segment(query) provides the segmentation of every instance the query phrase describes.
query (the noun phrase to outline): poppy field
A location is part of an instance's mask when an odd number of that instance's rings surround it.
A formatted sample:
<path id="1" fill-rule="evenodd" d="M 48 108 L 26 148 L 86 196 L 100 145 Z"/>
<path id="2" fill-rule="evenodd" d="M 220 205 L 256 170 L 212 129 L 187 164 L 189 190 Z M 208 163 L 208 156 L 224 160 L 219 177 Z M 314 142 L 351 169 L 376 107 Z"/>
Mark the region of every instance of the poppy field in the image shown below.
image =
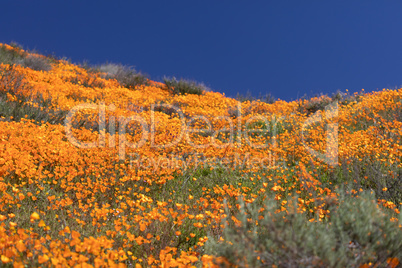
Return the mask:
<path id="1" fill-rule="evenodd" d="M 288 102 L 280 100 L 270 103 L 259 100 L 235 100 L 198 84 L 176 79 L 157 82 L 119 65 L 102 68 L 75 65 L 67 60 L 36 54 L 15 46 L 0 44 L 0 262 L 2 267 L 282 267 L 400 267 L 402 260 L 402 119 L 402 89 L 385 89 L 377 92 L 341 93 Z"/>

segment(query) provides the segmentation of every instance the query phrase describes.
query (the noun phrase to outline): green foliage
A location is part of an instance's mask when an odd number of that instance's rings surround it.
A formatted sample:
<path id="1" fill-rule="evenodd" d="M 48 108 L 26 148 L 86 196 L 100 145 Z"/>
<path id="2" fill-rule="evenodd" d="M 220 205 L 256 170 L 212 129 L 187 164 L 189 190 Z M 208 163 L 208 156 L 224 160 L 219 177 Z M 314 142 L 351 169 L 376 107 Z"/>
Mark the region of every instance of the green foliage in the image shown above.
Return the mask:
<path id="1" fill-rule="evenodd" d="M 235 98 L 237 100 L 241 102 L 250 101 L 254 101 L 255 99 L 256 98 L 252 95 L 251 91 L 248 90 L 245 94 L 242 94 L 238 92 Z"/>
<path id="2" fill-rule="evenodd" d="M 47 71 L 51 70 L 52 67 L 48 59 L 35 56 L 29 55 L 20 62 L 21 66 L 25 67 L 38 71 Z"/>
<path id="3" fill-rule="evenodd" d="M 21 51 L 20 49 L 12 50 L 7 49 L 6 46 L 2 45 L 0 45 L 0 63 L 7 64 L 14 64 L 19 61 L 26 57 L 27 53 Z"/>
<path id="4" fill-rule="evenodd" d="M 212 169 L 204 163 L 205 159 L 199 155 L 192 155 L 187 158 L 180 158 L 176 160 L 183 161 L 183 170 L 178 175 L 177 173 L 174 179 L 168 181 L 162 185 L 158 185 L 156 184 L 151 187 L 153 193 L 157 196 L 159 196 L 161 201 L 168 201 L 164 198 L 173 198 L 175 202 L 189 204 L 188 195 L 194 195 L 194 202 L 205 194 L 206 194 L 203 189 L 212 189 L 217 186 L 222 186 L 225 184 L 231 184 L 238 179 L 232 176 L 231 176 L 229 172 L 223 168 Z M 173 197 L 168 194 L 172 192 L 176 193 Z M 195 163 L 199 166 L 192 167 Z M 196 180 L 192 179 L 196 177 Z"/>
<path id="5" fill-rule="evenodd" d="M 308 100 L 304 100 L 304 101 L 298 108 L 298 112 L 303 113 L 310 115 L 315 113 L 320 110 L 320 111 L 324 111 L 326 107 L 332 103 L 332 99 L 325 95 L 322 95 L 322 96 L 314 98 Z"/>
<path id="6" fill-rule="evenodd" d="M 330 205 L 330 218 L 322 222 L 310 222 L 306 220 L 305 215 L 298 213 L 290 206 L 284 212 L 276 213 L 277 205 L 271 198 L 265 204 L 265 210 L 261 213 L 261 207 L 253 206 L 246 206 L 242 203 L 237 218 L 241 222 L 240 226 L 235 224 L 228 211 L 226 220 L 229 224 L 223 231 L 223 242 L 215 237 L 210 237 L 206 246 L 209 254 L 224 257 L 229 263 L 244 267 L 262 267 L 276 265 L 280 267 L 357 267 L 370 262 L 374 265 L 380 265 L 385 266 L 387 259 L 393 257 L 402 258 L 402 230 L 397 223 L 389 220 L 391 215 L 385 210 L 379 209 L 373 196 L 366 193 L 358 197 L 341 195 L 339 199 L 339 206 Z M 288 202 L 294 204 L 295 199 Z M 402 220 L 401 214 L 398 221 Z M 257 219 L 262 216 L 262 220 Z"/>
<path id="7" fill-rule="evenodd" d="M 340 105 L 347 105 L 354 102 L 360 102 L 363 92 L 358 93 L 360 94 L 351 95 L 348 93 L 343 93 L 339 91 L 333 94 L 329 97 L 328 95 L 320 94 L 315 95 L 314 98 L 307 98 L 307 96 L 304 96 L 301 98 L 303 101 L 299 106 L 297 110 L 301 113 L 305 113 L 305 114 L 309 115 L 313 114 L 319 110 L 324 111 L 327 106 L 333 103 L 337 103 Z"/>
<path id="8" fill-rule="evenodd" d="M 208 89 L 206 86 L 200 83 L 194 81 L 183 79 L 178 80 L 174 77 L 172 78 L 168 78 L 166 76 L 163 80 L 167 89 L 168 90 L 173 94 L 178 95 L 191 94 L 202 95 L 204 91 L 207 91 Z"/>
<path id="9" fill-rule="evenodd" d="M 50 62 L 47 58 L 43 58 L 38 56 L 30 55 L 26 52 L 21 49 L 20 47 L 14 46 L 14 50 L 7 49 L 4 45 L 0 45 L 0 63 L 9 64 L 11 65 L 14 64 L 20 65 L 27 68 L 30 68 L 37 71 L 48 71 L 52 68 Z"/>
<path id="10" fill-rule="evenodd" d="M 349 181 L 356 182 L 357 188 L 374 191 L 378 199 L 384 199 L 392 202 L 395 204 L 402 204 L 402 170 L 395 165 L 385 165 L 379 161 L 372 158 L 375 157 L 366 156 L 359 159 L 351 159 L 349 166 L 350 171 L 345 174 Z M 342 163 L 345 167 L 348 164 Z"/>
<path id="11" fill-rule="evenodd" d="M 122 86 L 127 88 L 134 89 L 141 85 L 148 85 L 149 81 L 146 75 L 145 75 L 140 72 L 138 72 L 132 67 L 119 64 L 107 63 L 94 68 L 97 70 L 106 74 L 105 79 L 114 79 L 118 81 Z"/>
<path id="12" fill-rule="evenodd" d="M 47 122 L 55 124 L 58 123 L 62 123 L 67 113 L 68 112 L 56 110 L 51 108 L 51 100 L 45 100 L 41 94 L 29 97 L 23 95 L 21 92 L 26 91 L 30 91 L 28 84 L 24 82 L 24 77 L 14 70 L 14 65 L 10 65 L 0 70 L 0 87 L 4 90 L 0 92 L 0 118 L 7 120 L 18 121 L 23 118 L 35 120 L 37 122 Z M 35 102 L 38 105 L 34 105 Z"/>
<path id="13" fill-rule="evenodd" d="M 53 124 L 58 124 L 63 123 L 67 112 L 48 109 L 45 110 L 38 107 L 35 107 L 31 105 L 25 104 L 19 101 L 13 101 L 5 100 L 3 96 L 0 96 L 0 118 L 5 118 L 2 120 L 20 121 L 22 118 L 31 119 L 37 122 L 47 122 Z"/>

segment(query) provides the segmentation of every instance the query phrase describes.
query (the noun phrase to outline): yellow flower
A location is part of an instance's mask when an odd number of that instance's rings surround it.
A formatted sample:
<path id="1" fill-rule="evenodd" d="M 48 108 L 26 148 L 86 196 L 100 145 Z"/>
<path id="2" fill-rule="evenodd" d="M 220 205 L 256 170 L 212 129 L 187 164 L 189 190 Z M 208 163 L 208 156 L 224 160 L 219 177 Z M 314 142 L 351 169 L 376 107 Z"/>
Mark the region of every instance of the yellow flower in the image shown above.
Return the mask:
<path id="1" fill-rule="evenodd" d="M 197 222 L 198 223 L 194 223 L 193 225 L 198 228 L 201 228 L 203 225 L 201 223 Z"/>
<path id="2" fill-rule="evenodd" d="M 39 214 L 35 212 L 33 213 L 32 213 L 30 217 L 32 221 L 33 220 L 39 220 L 40 218 Z"/>

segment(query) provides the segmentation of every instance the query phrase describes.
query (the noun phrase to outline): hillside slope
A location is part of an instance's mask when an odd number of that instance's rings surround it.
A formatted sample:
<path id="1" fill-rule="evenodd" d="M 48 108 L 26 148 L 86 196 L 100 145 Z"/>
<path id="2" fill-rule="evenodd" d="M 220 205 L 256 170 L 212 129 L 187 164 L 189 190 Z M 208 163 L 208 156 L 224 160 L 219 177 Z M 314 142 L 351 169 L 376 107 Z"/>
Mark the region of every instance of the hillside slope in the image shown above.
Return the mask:
<path id="1" fill-rule="evenodd" d="M 62 267 L 87 264 L 94 266 L 170 266 L 233 265 L 258 267 L 263 265 L 330 267 L 369 267 L 378 264 L 396 267 L 402 258 L 402 218 L 398 207 L 402 204 L 401 158 L 402 154 L 402 89 L 329 97 L 325 96 L 289 102 L 279 100 L 271 104 L 257 100 L 239 102 L 220 93 L 207 91 L 191 94 L 179 90 L 179 84 L 170 85 L 145 79 L 132 86 L 125 85 L 117 74 L 101 72 L 102 68 L 84 68 L 63 60 L 42 56 L 11 45 L 0 44 L 0 253 L 3 264 Z"/>

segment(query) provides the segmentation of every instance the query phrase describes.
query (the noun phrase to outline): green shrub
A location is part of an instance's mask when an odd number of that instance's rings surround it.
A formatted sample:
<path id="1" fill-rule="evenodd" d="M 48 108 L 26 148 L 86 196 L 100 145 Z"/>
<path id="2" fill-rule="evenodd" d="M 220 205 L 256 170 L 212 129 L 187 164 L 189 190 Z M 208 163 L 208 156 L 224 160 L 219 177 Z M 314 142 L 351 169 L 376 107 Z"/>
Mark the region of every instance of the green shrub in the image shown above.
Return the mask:
<path id="1" fill-rule="evenodd" d="M 254 101 L 257 99 L 252 95 L 251 91 L 248 90 L 245 94 L 240 93 L 238 92 L 235 98 L 236 100 L 241 102 L 250 101 Z"/>
<path id="2" fill-rule="evenodd" d="M 30 55 L 26 52 L 22 50 L 20 46 L 14 45 L 15 50 L 7 49 L 5 45 L 0 45 L 0 63 L 9 64 L 11 65 L 14 64 L 20 65 L 24 67 L 39 71 L 50 71 L 51 67 L 50 61 L 46 58 L 42 58 L 34 55 Z"/>
<path id="3" fill-rule="evenodd" d="M 298 111 L 301 113 L 306 113 L 304 114 L 310 115 L 315 113 L 320 110 L 324 111 L 326 106 L 330 105 L 333 102 L 332 99 L 325 95 L 320 95 L 322 96 L 312 98 L 308 100 L 304 100 L 302 104 L 298 107 Z"/>
<path id="4" fill-rule="evenodd" d="M 313 114 L 319 110 L 323 111 L 326 107 L 332 103 L 336 102 L 340 105 L 346 105 L 352 102 L 358 102 L 362 100 L 363 91 L 358 94 L 351 95 L 348 93 L 343 93 L 340 90 L 330 96 L 330 97 L 321 93 L 312 98 L 308 99 L 306 95 L 301 98 L 304 101 L 300 104 L 298 108 L 298 112 L 302 113 L 306 113 L 308 115 Z"/>
<path id="5" fill-rule="evenodd" d="M 0 45 L 0 63 L 7 64 L 14 64 L 26 57 L 27 53 L 21 51 L 20 49 L 12 50 L 7 49 L 6 46 L 2 45 Z"/>
<path id="6" fill-rule="evenodd" d="M 260 212 L 262 207 L 241 205 L 237 218 L 241 222 L 240 226 L 235 224 L 228 210 L 226 220 L 229 224 L 223 232 L 224 243 L 216 237 L 210 237 L 206 246 L 207 252 L 212 255 L 224 257 L 229 263 L 244 267 L 270 267 L 274 265 L 278 267 L 357 267 L 371 262 L 373 266 L 380 265 L 385 268 L 388 258 L 397 258 L 402 259 L 402 231 L 397 222 L 390 221 L 391 214 L 379 208 L 373 196 L 366 193 L 358 197 L 347 196 L 342 193 L 339 198 L 339 205 L 334 204 L 330 205 L 330 217 L 322 222 L 317 221 L 313 222 L 308 221 L 304 215 L 296 212 L 289 205 L 286 211 L 275 213 L 277 208 L 276 201 L 269 199 L 265 205 L 265 211 Z M 398 221 L 402 221 L 401 213 Z M 262 215 L 264 219 L 258 220 Z"/>
<path id="7" fill-rule="evenodd" d="M 204 84 L 189 80 L 183 79 L 177 80 L 175 77 L 171 78 L 167 78 L 166 76 L 163 80 L 167 89 L 168 90 L 173 94 L 178 95 L 191 94 L 202 95 L 204 91 L 208 91 L 208 89 Z"/>
<path id="8" fill-rule="evenodd" d="M 384 199 L 392 202 L 395 204 L 402 204 L 402 171 L 396 164 L 390 165 L 369 156 L 365 156 L 359 159 L 349 159 L 349 164 L 343 162 L 342 167 L 345 171 L 343 177 L 350 182 L 354 182 L 356 186 L 355 189 L 372 190 L 378 199 Z"/>
<path id="9" fill-rule="evenodd" d="M 147 76 L 137 71 L 132 67 L 119 64 L 107 63 L 94 68 L 97 70 L 106 74 L 105 79 L 116 79 L 122 86 L 127 88 L 134 89 L 138 86 L 143 85 L 148 85 L 148 80 Z"/>
<path id="10" fill-rule="evenodd" d="M 52 67 L 48 59 L 35 56 L 31 55 L 28 56 L 19 61 L 19 64 L 24 67 L 25 67 L 38 71 L 47 71 L 51 70 Z"/>

